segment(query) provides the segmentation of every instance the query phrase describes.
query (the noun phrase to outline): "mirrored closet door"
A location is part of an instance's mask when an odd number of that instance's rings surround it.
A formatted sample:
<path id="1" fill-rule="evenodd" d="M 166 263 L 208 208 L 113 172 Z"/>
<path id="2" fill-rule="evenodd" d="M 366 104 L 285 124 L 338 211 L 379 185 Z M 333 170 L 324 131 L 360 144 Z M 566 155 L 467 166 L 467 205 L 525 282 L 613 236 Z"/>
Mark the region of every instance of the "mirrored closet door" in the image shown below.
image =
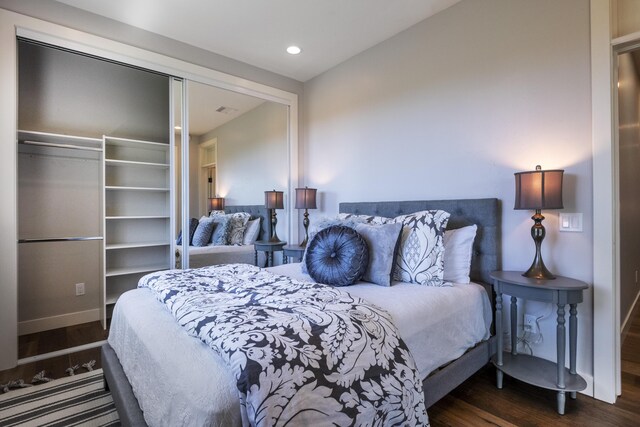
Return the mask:
<path id="1" fill-rule="evenodd" d="M 180 102 L 181 87 L 174 88 L 174 117 L 181 117 L 186 109 L 186 126 L 180 124 L 176 129 L 176 156 L 180 159 L 175 178 L 182 193 L 182 204 L 176 204 L 177 226 L 175 230 L 178 246 L 176 254 L 178 266 L 194 268 L 225 263 L 240 262 L 254 264 L 256 255 L 253 245 L 253 241 L 270 238 L 270 216 L 265 207 L 265 191 L 277 190 L 288 194 L 289 170 L 288 106 L 194 81 L 186 81 L 186 104 Z M 248 219 L 240 235 L 223 238 L 221 216 L 247 212 Z M 277 210 L 277 235 L 285 242 L 288 237 L 289 218 L 286 210 L 289 201 L 285 199 L 282 210 Z M 258 222 L 257 232 L 253 235 L 250 220 Z M 265 253 L 258 253 L 258 264 L 264 265 Z M 205 223 L 214 221 L 216 225 L 209 231 Z M 191 230 L 189 236 L 180 230 Z M 188 257 L 182 257 L 182 253 L 189 253 Z M 200 232 L 207 229 L 206 236 Z"/>

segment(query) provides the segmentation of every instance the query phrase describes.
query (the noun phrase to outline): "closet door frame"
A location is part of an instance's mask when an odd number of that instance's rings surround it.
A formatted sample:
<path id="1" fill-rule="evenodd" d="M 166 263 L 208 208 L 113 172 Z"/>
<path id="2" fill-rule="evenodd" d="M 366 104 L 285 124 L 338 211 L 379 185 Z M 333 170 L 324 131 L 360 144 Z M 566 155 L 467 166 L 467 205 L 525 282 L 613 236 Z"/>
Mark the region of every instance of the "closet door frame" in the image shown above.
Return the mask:
<path id="1" fill-rule="evenodd" d="M 288 109 L 288 173 L 286 193 L 288 197 L 289 237 L 292 241 L 298 241 L 298 217 L 292 203 L 294 189 L 299 185 L 298 156 L 298 98 L 296 94 L 217 71 L 174 58 L 20 14 L 0 9 L 0 50 L 2 57 L 0 64 L 0 93 L 5 94 L 0 100 L 0 144 L 0 197 L 4 206 L 0 208 L 0 222 L 5 232 L 5 239 L 0 239 L 0 268 L 3 285 L 0 290 L 0 370 L 16 367 L 18 361 L 17 266 L 17 144 L 10 142 L 15 142 L 17 133 L 17 36 L 159 72 L 182 79 L 203 83 L 286 105 Z"/>

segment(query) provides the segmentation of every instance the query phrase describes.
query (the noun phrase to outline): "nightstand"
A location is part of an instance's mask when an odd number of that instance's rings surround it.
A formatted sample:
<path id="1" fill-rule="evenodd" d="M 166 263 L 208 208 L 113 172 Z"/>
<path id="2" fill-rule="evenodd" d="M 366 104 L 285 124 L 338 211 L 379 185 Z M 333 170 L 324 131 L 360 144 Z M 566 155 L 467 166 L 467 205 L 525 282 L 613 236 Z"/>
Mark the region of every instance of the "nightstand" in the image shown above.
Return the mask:
<path id="1" fill-rule="evenodd" d="M 272 242 L 262 240 L 264 241 L 256 241 L 254 244 L 254 262 L 257 267 L 258 263 L 258 251 L 262 251 L 266 252 L 266 263 L 265 267 L 270 267 L 274 265 L 274 252 L 283 251 L 283 247 L 288 243 L 286 242 Z"/>
<path id="2" fill-rule="evenodd" d="M 565 393 L 570 392 L 571 398 L 576 399 L 576 392 L 586 389 L 586 381 L 576 373 L 577 331 L 577 306 L 583 299 L 583 290 L 588 288 L 587 284 L 581 281 L 559 276 L 552 280 L 540 280 L 523 277 L 521 272 L 497 271 L 491 274 L 496 295 L 495 325 L 497 340 L 497 352 L 493 362 L 497 369 L 497 388 L 502 389 L 504 374 L 533 385 L 557 391 L 557 412 L 562 415 L 565 411 Z M 557 359 L 556 363 L 532 356 L 517 353 L 517 297 L 529 300 L 551 303 L 557 305 L 557 326 L 556 339 Z M 511 326 L 511 352 L 504 352 L 502 327 L 503 293 L 511 296 Z M 569 353 L 570 366 L 568 370 L 565 366 L 566 330 L 565 325 L 565 307 L 569 303 Z"/>
<path id="3" fill-rule="evenodd" d="M 283 252 L 284 256 L 283 261 L 285 264 L 290 262 L 290 258 L 295 258 L 301 261 L 305 251 L 306 246 L 293 245 L 287 245 L 283 247 Z"/>

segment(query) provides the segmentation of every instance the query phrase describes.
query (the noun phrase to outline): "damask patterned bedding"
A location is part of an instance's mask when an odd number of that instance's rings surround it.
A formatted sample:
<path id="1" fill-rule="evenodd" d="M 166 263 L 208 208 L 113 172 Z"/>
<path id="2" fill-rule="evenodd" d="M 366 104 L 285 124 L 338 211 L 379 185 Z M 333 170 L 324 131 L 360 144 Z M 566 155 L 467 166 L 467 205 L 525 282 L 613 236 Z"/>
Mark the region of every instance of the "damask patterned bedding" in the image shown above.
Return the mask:
<path id="1" fill-rule="evenodd" d="M 170 426 L 181 425 L 235 426 L 242 424 L 236 379 L 223 361 L 203 342 L 190 336 L 176 321 L 174 317 L 154 295 L 150 289 L 143 288 L 125 293 L 116 305 L 110 329 L 109 344 L 115 350 L 149 424 Z M 394 282 L 393 287 L 382 287 L 363 282 L 341 289 L 355 297 L 360 297 L 390 313 L 402 337 L 415 359 L 422 380 L 434 369 L 460 356 L 466 350 L 488 336 L 491 312 L 486 294 L 481 286 L 473 284 L 455 285 L 451 287 L 431 287 Z M 308 280 L 308 276 L 300 274 L 300 264 L 290 264 L 268 269 L 277 273 Z"/>
<path id="2" fill-rule="evenodd" d="M 244 264 L 236 264 L 199 269 L 166 271 L 145 276 L 138 285 L 153 290 L 157 299 L 166 305 L 179 323 L 190 335 L 199 338 L 219 355 L 233 374 L 240 397 L 241 416 L 244 425 L 266 426 L 277 425 L 406 425 L 419 426 L 428 425 L 421 382 L 414 360 L 388 314 L 383 310 L 336 288 L 321 284 L 299 281 Z"/>

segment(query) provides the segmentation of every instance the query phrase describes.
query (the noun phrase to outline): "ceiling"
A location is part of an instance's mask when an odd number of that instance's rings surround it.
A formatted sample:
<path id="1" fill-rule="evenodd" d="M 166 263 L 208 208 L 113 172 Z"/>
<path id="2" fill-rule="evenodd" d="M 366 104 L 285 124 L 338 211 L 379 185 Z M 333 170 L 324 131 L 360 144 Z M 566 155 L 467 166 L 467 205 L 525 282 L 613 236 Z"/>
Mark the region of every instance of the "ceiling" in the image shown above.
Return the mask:
<path id="1" fill-rule="evenodd" d="M 63 3 L 198 47 L 304 82 L 369 48 L 456 3 L 461 0 L 188 0 L 56 0 Z M 284 52 L 289 45 L 297 45 L 302 48 L 302 53 L 295 56 Z"/>
<path id="2" fill-rule="evenodd" d="M 188 85 L 189 89 L 188 97 L 189 109 L 189 134 L 198 136 L 206 133 L 234 119 L 255 108 L 266 101 L 247 95 L 222 89 L 196 82 L 190 81 Z M 179 115 L 181 99 L 178 93 L 174 92 L 176 119 L 176 123 L 180 126 L 180 119 Z M 226 107 L 225 111 L 219 112 L 218 110 L 222 107 Z"/>

